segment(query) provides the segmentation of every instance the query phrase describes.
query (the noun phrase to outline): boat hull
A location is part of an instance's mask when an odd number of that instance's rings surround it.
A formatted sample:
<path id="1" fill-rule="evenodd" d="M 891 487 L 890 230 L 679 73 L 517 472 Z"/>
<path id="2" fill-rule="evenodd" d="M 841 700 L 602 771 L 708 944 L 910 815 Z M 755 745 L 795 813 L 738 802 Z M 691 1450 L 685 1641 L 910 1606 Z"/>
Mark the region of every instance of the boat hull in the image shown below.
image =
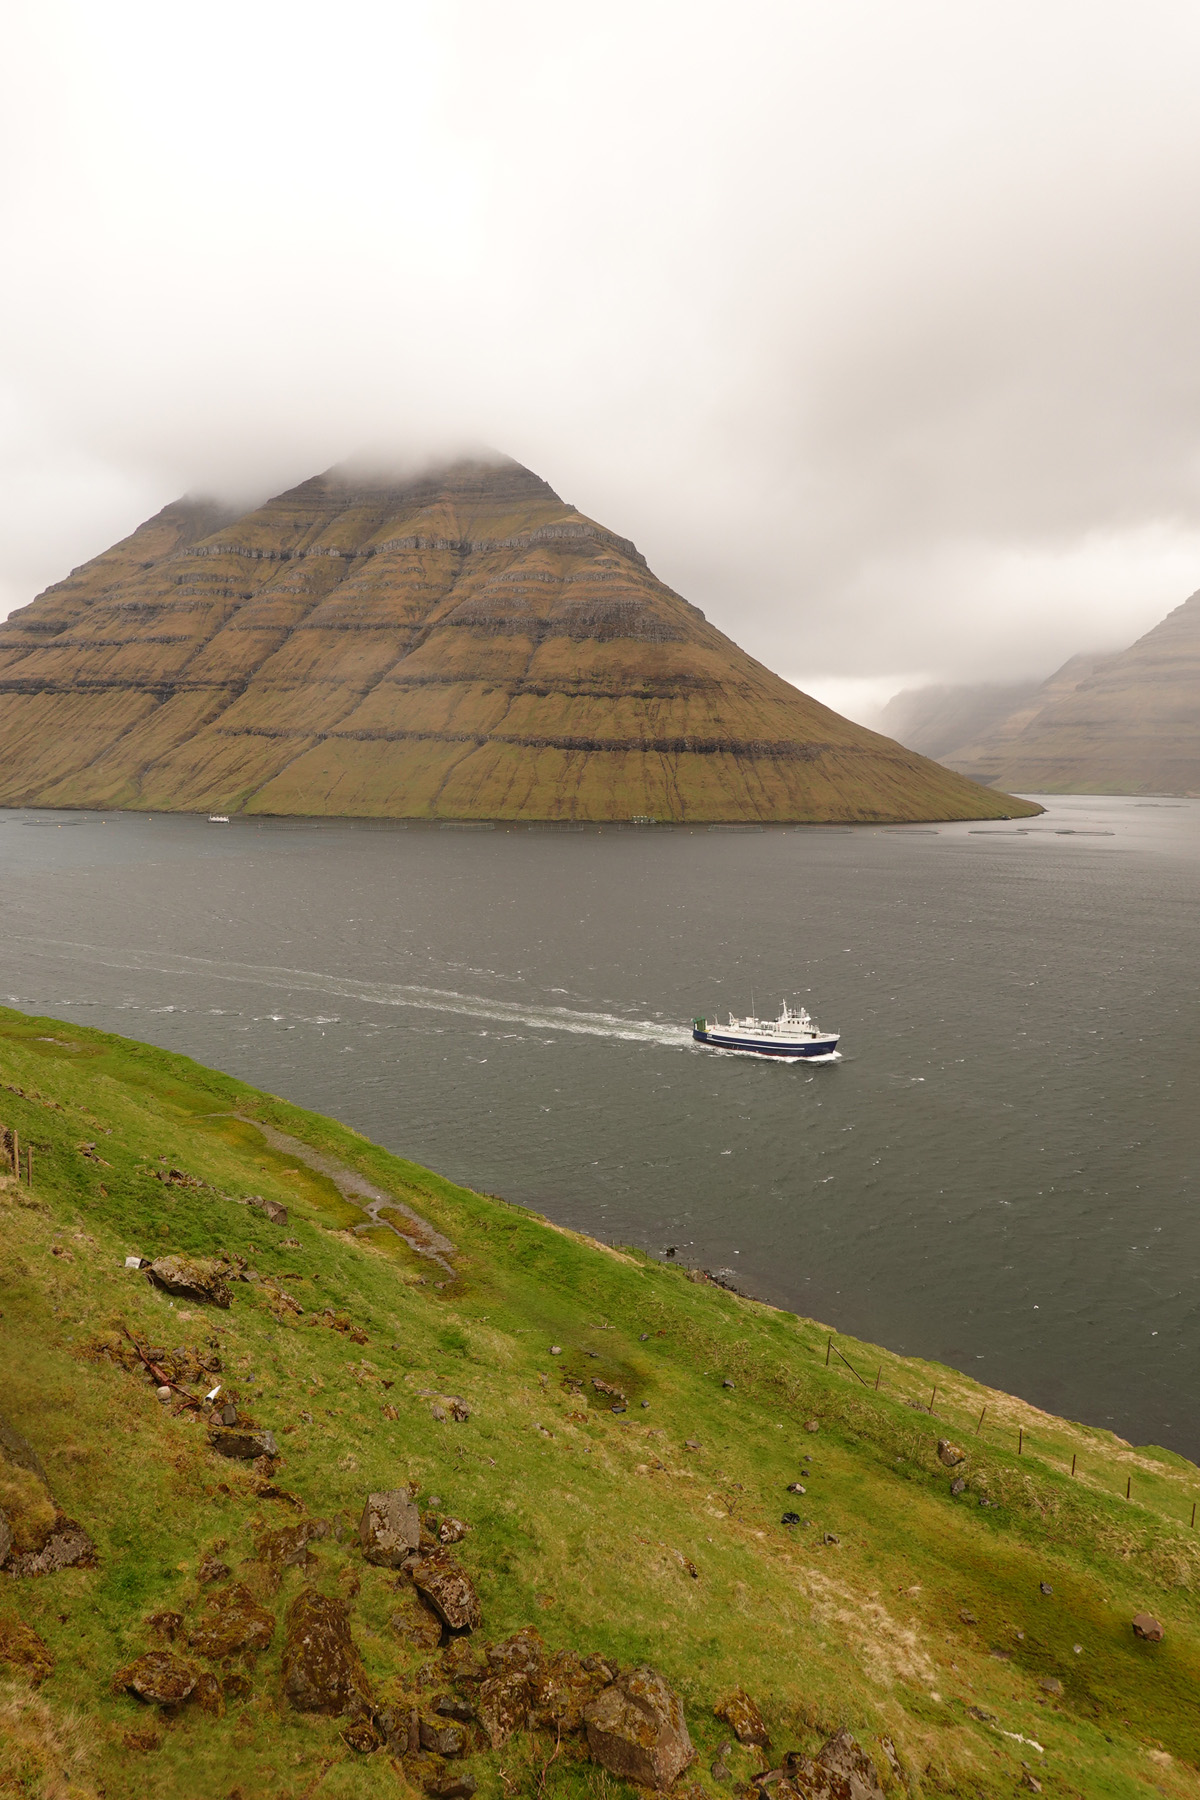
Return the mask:
<path id="1" fill-rule="evenodd" d="M 735 1036 L 715 1030 L 693 1028 L 693 1040 L 709 1047 L 769 1057 L 793 1059 L 827 1057 L 835 1052 L 839 1039 L 838 1035 L 828 1034 L 801 1040 L 754 1040 Z"/>

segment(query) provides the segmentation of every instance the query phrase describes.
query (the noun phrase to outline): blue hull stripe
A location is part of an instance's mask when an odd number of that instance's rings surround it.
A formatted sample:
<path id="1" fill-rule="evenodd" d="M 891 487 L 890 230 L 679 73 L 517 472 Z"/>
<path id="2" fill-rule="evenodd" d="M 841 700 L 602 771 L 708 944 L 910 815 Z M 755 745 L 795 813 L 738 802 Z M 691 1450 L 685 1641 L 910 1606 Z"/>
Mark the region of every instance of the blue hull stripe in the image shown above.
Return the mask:
<path id="1" fill-rule="evenodd" d="M 831 1037 L 815 1041 L 807 1040 L 801 1043 L 755 1043 L 721 1036 L 715 1033 L 693 1030 L 694 1040 L 705 1045 L 767 1056 L 811 1057 L 828 1055 L 835 1051 L 839 1038 Z"/>

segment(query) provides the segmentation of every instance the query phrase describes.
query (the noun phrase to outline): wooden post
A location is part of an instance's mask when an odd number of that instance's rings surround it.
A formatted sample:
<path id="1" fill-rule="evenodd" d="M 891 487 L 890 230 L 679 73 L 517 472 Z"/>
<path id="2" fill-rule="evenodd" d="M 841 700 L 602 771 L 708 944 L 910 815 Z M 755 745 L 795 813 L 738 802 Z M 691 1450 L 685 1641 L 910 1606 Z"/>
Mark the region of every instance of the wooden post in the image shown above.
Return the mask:
<path id="1" fill-rule="evenodd" d="M 874 1386 L 875 1392 L 879 1391 L 880 1382 L 882 1370 L 882 1366 L 880 1365 Z"/>
<path id="2" fill-rule="evenodd" d="M 1131 1474 L 1127 1479 L 1127 1487 L 1126 1498 L 1128 1501 L 1131 1497 Z"/>
<path id="3" fill-rule="evenodd" d="M 1196 1513 L 1197 1508 L 1195 1503 L 1193 1503 L 1191 1518 L 1191 1525 L 1193 1529 L 1195 1527 Z"/>
<path id="4" fill-rule="evenodd" d="M 15 1127 L 12 1132 L 12 1173 L 19 1180 L 20 1173 L 19 1160 L 19 1136 Z"/>
<path id="5" fill-rule="evenodd" d="M 1019 1434 L 1018 1455 L 1023 1454 L 1023 1428 L 1019 1428 Z"/>
<path id="6" fill-rule="evenodd" d="M 1076 1455 L 1074 1452 L 1072 1457 L 1071 1474 L 1074 1478 L 1076 1471 Z"/>
<path id="7" fill-rule="evenodd" d="M 987 1409 L 986 1403 L 981 1412 L 975 1431 L 975 1435 L 979 1435 Z"/>
<path id="8" fill-rule="evenodd" d="M 833 1341 L 832 1336 L 830 1334 L 827 1345 L 827 1352 L 825 1366 L 829 1367 Z"/>
<path id="9" fill-rule="evenodd" d="M 929 1411 L 931 1415 L 933 1414 L 937 1391 L 938 1391 L 936 1383 L 932 1391 L 930 1404 L 929 1405 Z"/>

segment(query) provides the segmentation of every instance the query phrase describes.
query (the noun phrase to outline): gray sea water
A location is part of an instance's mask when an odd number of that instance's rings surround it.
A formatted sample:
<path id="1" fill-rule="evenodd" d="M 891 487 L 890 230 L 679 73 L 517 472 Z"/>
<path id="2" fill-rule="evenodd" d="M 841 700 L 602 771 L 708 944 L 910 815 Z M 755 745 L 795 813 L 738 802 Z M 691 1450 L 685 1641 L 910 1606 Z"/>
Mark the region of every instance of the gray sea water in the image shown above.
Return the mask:
<path id="1" fill-rule="evenodd" d="M 937 1358 L 1055 1411 L 1200 1456 L 1200 1219 L 1197 1215 L 1199 802 L 1059 798 L 1025 831 L 1014 825 L 742 831 L 690 829 L 485 830 L 127 815 L 0 813 L 1 1000 L 180 1050 L 347 1123 L 458 1180 L 530 1205 L 562 1223 L 725 1270 L 746 1290 L 898 1351 Z M 842 1061 L 825 1067 L 768 1063 L 696 1049 L 686 1028 L 694 1011 L 774 1011 L 785 995 L 843 1034 Z"/>

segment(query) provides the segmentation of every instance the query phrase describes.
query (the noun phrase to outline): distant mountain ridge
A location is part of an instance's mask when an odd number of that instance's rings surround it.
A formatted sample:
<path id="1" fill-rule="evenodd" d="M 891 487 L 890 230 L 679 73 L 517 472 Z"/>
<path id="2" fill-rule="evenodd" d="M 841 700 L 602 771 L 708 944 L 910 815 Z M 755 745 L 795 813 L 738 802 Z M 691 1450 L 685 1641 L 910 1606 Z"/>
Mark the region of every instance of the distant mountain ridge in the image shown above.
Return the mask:
<path id="1" fill-rule="evenodd" d="M 562 502 L 545 481 L 512 460 L 474 458 L 400 477 L 342 464 L 239 516 L 211 502 L 179 500 L 0 625 L 0 803 L 19 805 L 461 819 L 902 820 L 987 817 L 1030 810 L 831 712 L 755 661 L 651 573 L 633 544 Z"/>
<path id="2" fill-rule="evenodd" d="M 1125 650 L 1116 654 L 1074 656 L 1009 714 L 938 753 L 941 761 L 981 782 L 1033 792 L 1200 795 L 1200 591 Z"/>

